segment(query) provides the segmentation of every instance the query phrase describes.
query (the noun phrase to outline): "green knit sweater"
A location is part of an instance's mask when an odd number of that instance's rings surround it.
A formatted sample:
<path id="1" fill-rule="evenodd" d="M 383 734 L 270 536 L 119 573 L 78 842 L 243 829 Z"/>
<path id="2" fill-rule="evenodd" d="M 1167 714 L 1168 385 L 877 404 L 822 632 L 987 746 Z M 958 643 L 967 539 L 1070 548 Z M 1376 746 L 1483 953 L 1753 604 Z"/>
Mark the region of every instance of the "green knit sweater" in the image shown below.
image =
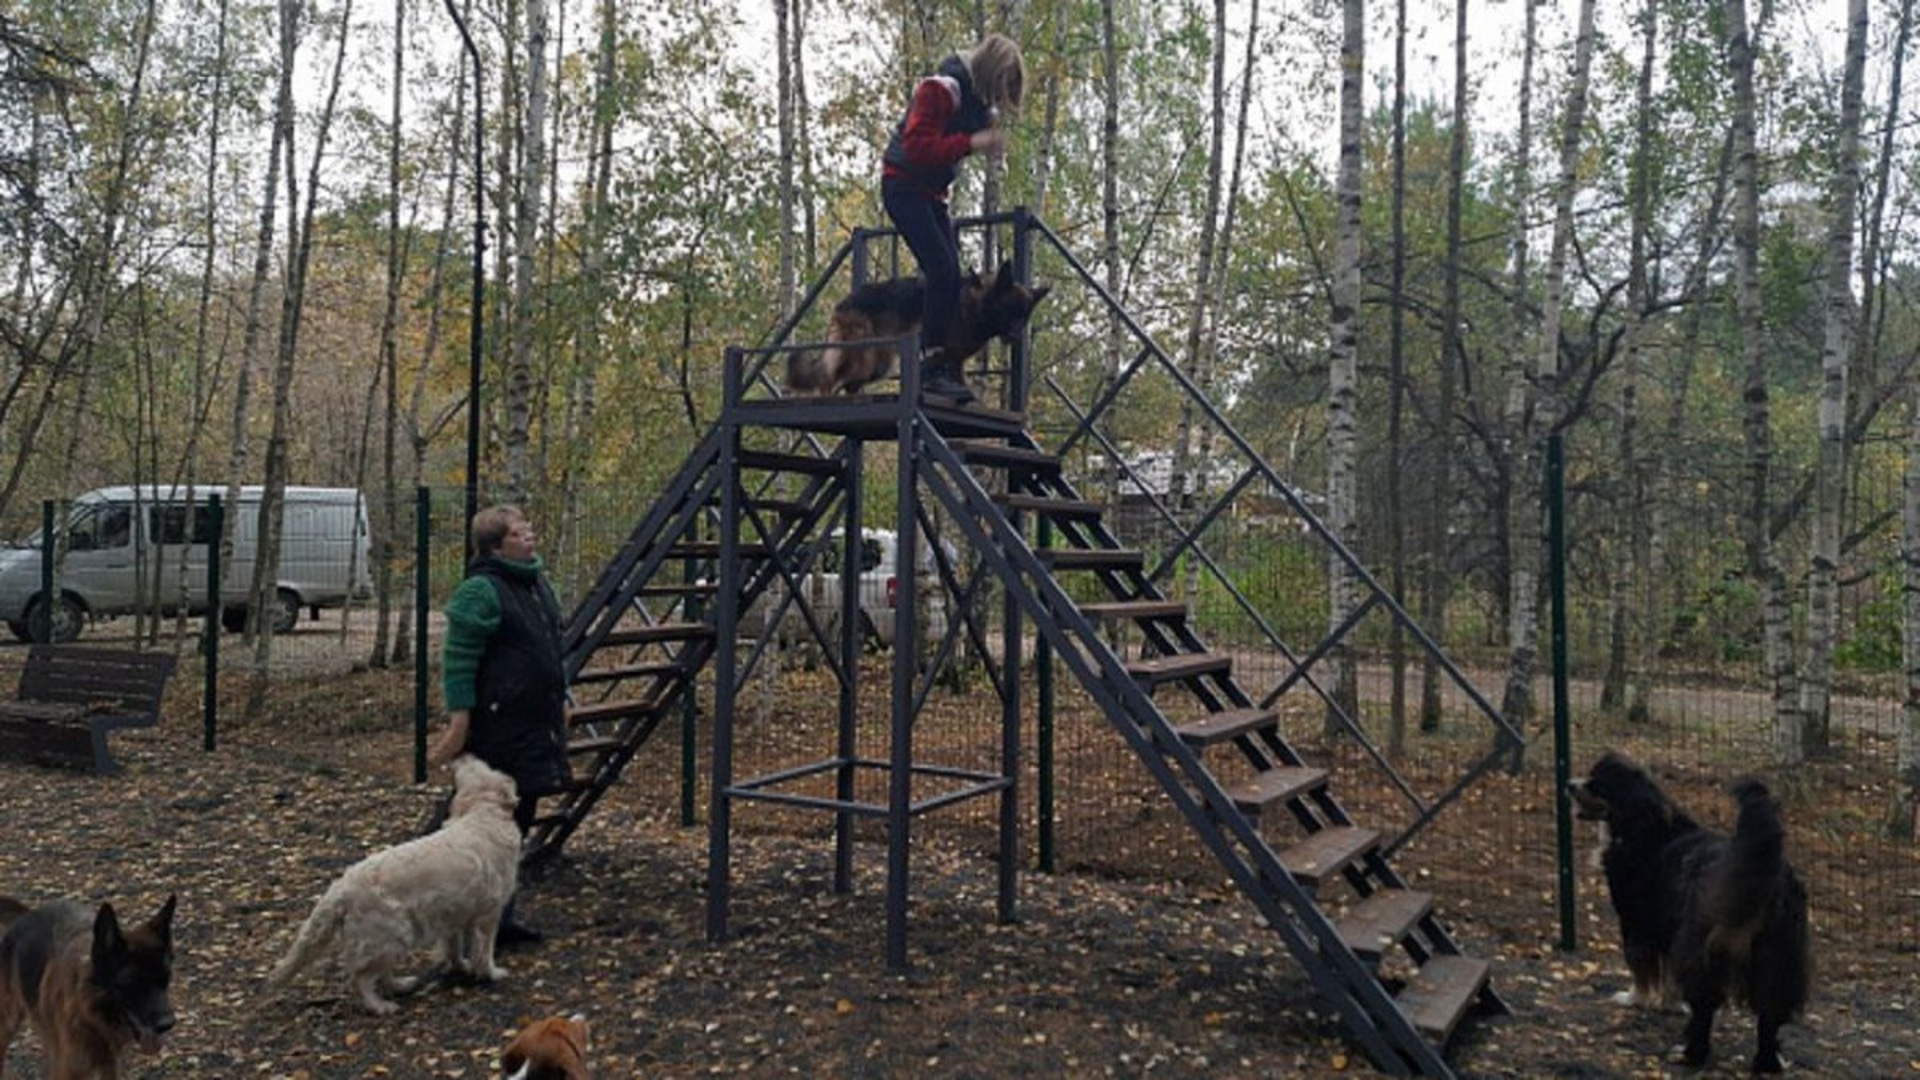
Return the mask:
<path id="1" fill-rule="evenodd" d="M 498 594 L 492 582 L 482 575 L 471 575 L 461 582 L 445 609 L 446 624 L 443 637 L 442 668 L 443 706 L 448 711 L 471 709 L 476 704 L 476 674 L 489 640 L 500 626 L 501 612 Z M 543 571 L 544 563 L 537 555 L 533 560 L 524 563 L 495 558 L 511 572 L 537 578 Z"/>

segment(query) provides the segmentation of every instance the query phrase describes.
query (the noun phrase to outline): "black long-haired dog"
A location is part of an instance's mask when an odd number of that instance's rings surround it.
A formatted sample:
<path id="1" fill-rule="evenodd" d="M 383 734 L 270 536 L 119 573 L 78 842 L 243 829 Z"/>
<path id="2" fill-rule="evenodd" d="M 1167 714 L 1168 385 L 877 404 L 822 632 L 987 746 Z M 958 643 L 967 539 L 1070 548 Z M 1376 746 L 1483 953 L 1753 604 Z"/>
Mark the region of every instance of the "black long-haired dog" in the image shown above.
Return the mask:
<path id="1" fill-rule="evenodd" d="M 1777 802 L 1759 779 L 1742 779 L 1730 789 L 1740 808 L 1731 837 L 1702 827 L 1661 790 L 1647 771 L 1618 753 L 1608 752 L 1569 791 L 1582 818 L 1604 822 L 1606 841 L 1602 862 L 1634 986 L 1624 1000 L 1646 1004 L 1674 988 L 1690 1009 L 1681 1055 L 1682 1064 L 1697 1068 L 1709 1059 L 1714 1015 L 1730 1000 L 1752 1008 L 1758 1023 L 1757 1047 L 1750 1066 L 1755 1073 L 1781 1072 L 1779 1029 L 1802 1011 L 1811 987 L 1811 960 L 1806 891 L 1784 856 L 1785 833 Z"/>

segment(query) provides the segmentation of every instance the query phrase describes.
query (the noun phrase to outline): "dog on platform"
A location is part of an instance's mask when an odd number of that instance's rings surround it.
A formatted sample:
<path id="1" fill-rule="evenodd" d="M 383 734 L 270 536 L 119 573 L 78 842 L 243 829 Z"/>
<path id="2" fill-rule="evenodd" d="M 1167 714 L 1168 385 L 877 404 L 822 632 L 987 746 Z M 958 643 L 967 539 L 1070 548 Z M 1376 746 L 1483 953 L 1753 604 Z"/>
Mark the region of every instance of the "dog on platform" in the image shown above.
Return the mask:
<path id="1" fill-rule="evenodd" d="M 1730 1000 L 1751 1007 L 1758 1024 L 1757 1048 L 1750 1064 L 1754 1074 L 1783 1071 L 1778 1030 L 1801 1011 L 1810 993 L 1811 964 L 1806 892 L 1784 854 L 1785 832 L 1778 803 L 1759 779 L 1742 779 L 1730 789 L 1738 805 L 1738 820 L 1731 836 L 1705 828 L 1669 798 L 1644 768 L 1612 751 L 1595 762 L 1586 778 L 1568 785 L 1580 818 L 1602 822 L 1605 841 L 1602 862 L 1634 988 L 1619 998 L 1624 1003 L 1651 1005 L 1675 990 L 1690 1010 L 1679 1061 L 1697 1069 L 1709 1060 L 1713 1017 Z"/>
<path id="2" fill-rule="evenodd" d="M 589 1047 L 589 1028 L 583 1015 L 575 1014 L 569 1017 L 550 1017 L 530 1022 L 511 1040 L 502 1054 L 501 1063 L 506 1080 L 592 1080 L 585 1057 Z"/>
<path id="3" fill-rule="evenodd" d="M 508 973 L 494 961 L 495 938 L 501 915 L 515 889 L 521 837 L 513 818 L 517 798 L 514 780 L 468 754 L 454 761 L 454 793 L 447 822 L 436 831 L 370 855 L 345 871 L 318 900 L 287 953 L 268 976 L 267 986 L 278 987 L 334 947 L 359 1003 L 370 1013 L 386 1016 L 399 1007 L 381 991 L 407 992 L 419 986 L 420 979 L 392 974 L 416 949 L 438 948 L 441 959 L 486 982 L 501 979 Z"/>
<path id="4" fill-rule="evenodd" d="M 0 899 L 0 1067 L 15 1036 L 29 1019 L 40 1036 L 46 1059 L 45 1075 L 53 1080 L 117 1079 L 125 1050 L 134 1045 L 146 1054 L 157 1054 L 176 1023 L 169 992 L 174 952 L 172 930 L 176 899 L 170 895 L 156 914 L 142 924 L 123 928 L 110 902 L 94 908 L 67 900 L 30 910 L 15 900 Z"/>
<path id="5" fill-rule="evenodd" d="M 898 339 L 919 330 L 925 298 L 925 281 L 917 275 L 863 284 L 836 304 L 830 316 L 825 349 L 796 352 L 790 356 L 786 384 L 791 393 L 803 395 L 857 394 L 869 384 L 892 375 L 898 353 Z M 962 281 L 960 306 L 944 344 L 945 355 L 954 368 L 983 351 L 994 339 L 1011 340 L 1025 326 L 1034 309 L 1050 291 L 1050 286 L 1028 287 L 1015 282 L 1010 262 L 989 282 L 975 272 Z"/>

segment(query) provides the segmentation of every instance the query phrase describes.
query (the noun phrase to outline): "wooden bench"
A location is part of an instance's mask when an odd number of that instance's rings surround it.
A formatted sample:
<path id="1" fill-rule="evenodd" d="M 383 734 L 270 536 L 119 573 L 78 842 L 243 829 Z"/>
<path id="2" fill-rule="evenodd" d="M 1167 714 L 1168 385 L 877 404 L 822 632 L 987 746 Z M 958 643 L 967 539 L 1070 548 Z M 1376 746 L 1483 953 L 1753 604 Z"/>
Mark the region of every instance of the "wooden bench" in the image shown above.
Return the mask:
<path id="1" fill-rule="evenodd" d="M 0 756 L 112 774 L 119 770 L 107 744 L 109 731 L 152 726 L 159 722 L 162 697 L 176 660 L 168 653 L 37 644 L 31 645 L 14 700 L 0 702 Z"/>

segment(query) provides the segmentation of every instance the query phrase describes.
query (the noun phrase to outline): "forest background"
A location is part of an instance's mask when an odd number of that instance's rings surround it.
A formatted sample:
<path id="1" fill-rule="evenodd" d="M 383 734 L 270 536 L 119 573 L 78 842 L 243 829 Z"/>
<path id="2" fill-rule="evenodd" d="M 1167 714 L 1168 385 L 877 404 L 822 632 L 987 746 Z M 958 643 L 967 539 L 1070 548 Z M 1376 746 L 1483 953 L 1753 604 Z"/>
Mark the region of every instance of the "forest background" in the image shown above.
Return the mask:
<path id="1" fill-rule="evenodd" d="M 1920 327 L 1915 318 L 1915 94 L 1906 81 L 1913 0 L 1595 5 L 1130 2 L 651 4 L 522 0 L 243 3 L 226 0 L 7 1 L 0 26 L 0 523 L 22 533 L 47 499 L 124 481 L 360 485 L 378 503 L 381 664 L 404 576 L 392 572 L 414 487 L 464 485 L 470 356 L 480 360 L 478 479 L 488 497 L 530 503 L 554 558 L 635 518 L 717 414 L 722 348 L 755 342 L 787 316 L 852 229 L 877 225 L 877 153 L 920 73 L 991 28 L 1025 43 L 1031 84 L 1006 163 L 971 165 L 955 199 L 960 213 L 1026 205 L 1053 229 L 1257 450 L 1393 588 L 1435 638 L 1505 671 L 1501 710 L 1520 726 L 1537 723 L 1543 565 L 1541 457 L 1549 435 L 1567 445 L 1573 587 L 1589 610 L 1584 657 L 1609 713 L 1644 721 L 1656 684 L 1740 664 L 1772 705 L 1744 719 L 1787 766 L 1831 748 L 1834 696 L 1854 679 L 1900 698 L 1889 822 L 1913 823 L 1920 785 Z M 1113 322 L 1061 298 L 1035 328 L 1039 375 L 1089 400 L 1121 369 Z M 1173 494 L 1205 488 L 1208 446 L 1177 399 L 1148 399 L 1111 419 L 1107 435 L 1125 454 L 1170 461 Z M 1336 623 L 1354 597 L 1335 559 L 1299 601 Z M 1410 704 L 1423 728 L 1437 724 L 1437 695 Z M 476 354 L 469 334 L 476 295 L 487 327 Z M 475 217 L 486 231 L 475 279 Z"/>

